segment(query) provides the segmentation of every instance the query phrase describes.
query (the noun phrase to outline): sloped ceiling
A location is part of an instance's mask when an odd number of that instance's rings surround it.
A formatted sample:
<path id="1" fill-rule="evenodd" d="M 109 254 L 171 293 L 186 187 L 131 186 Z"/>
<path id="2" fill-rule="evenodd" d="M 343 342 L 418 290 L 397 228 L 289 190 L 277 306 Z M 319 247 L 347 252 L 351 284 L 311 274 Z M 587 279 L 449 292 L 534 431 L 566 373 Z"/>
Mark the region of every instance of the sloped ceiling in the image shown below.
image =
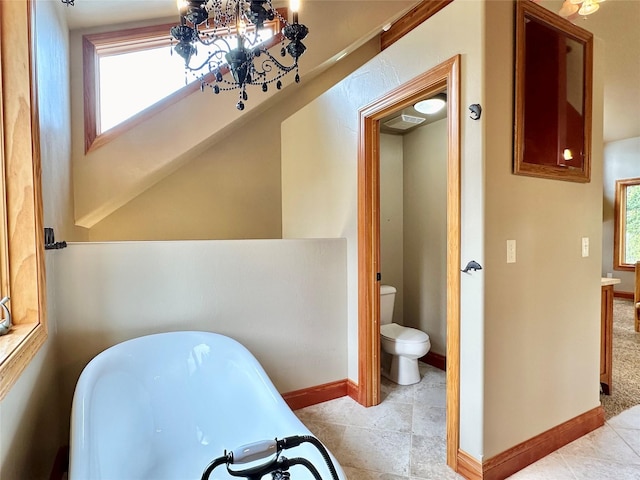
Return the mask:
<path id="1" fill-rule="evenodd" d="M 82 150 L 82 131 L 77 97 L 74 103 L 73 150 L 76 223 L 81 226 L 89 228 L 216 142 L 219 137 L 243 122 L 243 117 L 257 113 L 271 101 L 272 92 L 262 97 L 254 96 L 242 115 L 234 108 L 235 102 L 215 102 L 212 95 L 193 95 L 102 148 L 85 156 Z M 606 58 L 605 79 L 604 142 L 640 136 L 640 29 L 637 25 L 640 18 L 640 0 L 609 0 L 594 14 L 584 19 L 575 19 L 576 23 L 604 41 Z M 378 1 L 302 0 L 301 20 L 309 26 L 312 33 L 306 43 L 309 49 L 302 61 L 301 72 L 303 80 L 322 70 L 344 50 L 351 50 L 379 33 L 382 26 L 401 15 L 417 2 L 398 0 Z M 88 27 L 176 16 L 175 0 L 76 0 L 74 7 L 64 8 L 69 28 L 76 33 L 76 39 Z M 193 111 L 198 111 L 197 121 L 176 129 L 175 118 L 194 118 Z M 541 0 L 540 4 L 557 13 L 562 3 L 558 0 Z M 82 79 L 72 75 L 72 92 L 82 92 Z M 74 47 L 72 34 L 72 59 L 81 55 Z M 274 3 L 283 7 L 287 2 Z"/>
<path id="2" fill-rule="evenodd" d="M 165 18 L 173 15 L 177 16 L 176 0 L 75 0 L 74 6 L 65 7 L 65 14 L 69 30 L 94 27 L 105 25 L 111 25 L 129 22 L 140 21 L 157 18 Z"/>
<path id="3" fill-rule="evenodd" d="M 197 92 L 148 119 L 102 147 L 85 155 L 83 150 L 82 75 L 78 64 L 81 58 L 81 36 L 87 29 L 73 29 L 70 36 L 71 62 L 73 180 L 76 224 L 88 229 L 208 148 L 252 115 L 265 108 L 272 97 L 285 98 L 287 90 L 296 87 L 289 78 L 281 93 L 271 89 L 267 94 L 250 94 L 251 98 L 242 113 L 235 108 L 237 92 L 229 92 L 230 98 Z M 300 63 L 300 73 L 303 82 L 322 71 L 335 61 L 341 53 L 352 51 L 381 32 L 383 26 L 399 17 L 416 3 L 415 1 L 303 1 L 300 10 L 300 18 L 311 30 L 305 42 L 308 48 Z M 125 14 L 122 1 L 76 0 L 76 6 L 65 10 L 70 26 L 95 25 L 96 17 L 111 18 L 114 5 L 119 8 L 119 21 L 139 19 L 138 4 L 143 4 L 148 14 L 154 16 L 162 14 L 167 3 L 175 7 L 175 0 L 153 1 L 132 0 Z M 84 2 L 88 10 L 83 14 L 80 9 L 70 13 Z M 89 2 L 96 11 L 89 10 Z"/>

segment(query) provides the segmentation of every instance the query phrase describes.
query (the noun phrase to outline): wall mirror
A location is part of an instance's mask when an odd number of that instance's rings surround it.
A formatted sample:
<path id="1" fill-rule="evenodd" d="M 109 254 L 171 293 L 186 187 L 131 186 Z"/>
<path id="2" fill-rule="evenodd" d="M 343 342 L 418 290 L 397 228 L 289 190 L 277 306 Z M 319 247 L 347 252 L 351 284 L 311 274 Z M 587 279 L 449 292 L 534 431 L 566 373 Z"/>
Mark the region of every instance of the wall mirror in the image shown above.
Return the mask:
<path id="1" fill-rule="evenodd" d="M 515 98 L 514 127 L 514 174 L 581 182 L 590 182 L 593 34 L 529 0 L 517 0 L 516 5 Z"/>

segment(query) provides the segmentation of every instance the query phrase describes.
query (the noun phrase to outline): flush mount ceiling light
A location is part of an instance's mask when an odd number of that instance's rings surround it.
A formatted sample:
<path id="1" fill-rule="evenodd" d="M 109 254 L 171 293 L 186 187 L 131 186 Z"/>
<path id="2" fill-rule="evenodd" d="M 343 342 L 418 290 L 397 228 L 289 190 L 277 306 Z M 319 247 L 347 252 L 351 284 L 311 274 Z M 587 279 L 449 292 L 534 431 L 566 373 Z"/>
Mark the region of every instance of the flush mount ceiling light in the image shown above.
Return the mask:
<path id="1" fill-rule="evenodd" d="M 446 104 L 446 96 L 444 93 L 440 93 L 430 98 L 416 103 L 413 107 L 419 112 L 425 114 L 434 114 L 440 111 Z"/>
<path id="2" fill-rule="evenodd" d="M 298 23 L 298 0 L 291 0 L 290 8 L 293 12 L 293 23 L 289 23 L 273 6 L 271 0 L 177 0 L 181 23 L 171 29 L 171 35 L 178 43 L 173 49 L 185 61 L 185 70 L 200 79 L 202 90 L 208 85 L 216 94 L 222 91 L 239 90 L 239 100 L 236 105 L 239 110 L 243 110 L 248 96 L 246 90 L 247 85 L 260 86 L 263 92 L 267 92 L 270 84 L 275 83 L 277 90 L 282 87 L 281 79 L 292 70 L 296 72 L 295 81 L 299 83 L 298 60 L 307 48 L 301 41 L 308 35 L 308 27 Z M 260 35 L 266 23 L 278 20 L 280 30 L 275 35 L 282 42 L 280 57 L 290 57 L 292 63 L 285 65 L 269 52 L 268 45 Z"/>
<path id="3" fill-rule="evenodd" d="M 561 16 L 567 18 L 576 15 L 587 16 L 597 11 L 600 7 L 600 4 L 606 0 L 565 0 L 563 3 L 561 8 L 558 13 Z"/>

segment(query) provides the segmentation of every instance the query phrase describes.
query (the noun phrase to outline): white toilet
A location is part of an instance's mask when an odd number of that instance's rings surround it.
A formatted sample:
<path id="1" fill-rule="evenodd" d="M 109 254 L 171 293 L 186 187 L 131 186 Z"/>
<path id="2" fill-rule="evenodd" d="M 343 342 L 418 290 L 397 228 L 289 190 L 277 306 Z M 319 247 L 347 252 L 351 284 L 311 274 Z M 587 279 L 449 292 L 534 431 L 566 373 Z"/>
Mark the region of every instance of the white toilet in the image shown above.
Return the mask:
<path id="1" fill-rule="evenodd" d="M 381 345 L 384 352 L 392 355 L 391 365 L 388 372 L 381 372 L 388 378 L 399 385 L 409 385 L 420 382 L 420 375 L 418 367 L 418 359 L 426 355 L 431 346 L 429 337 L 426 333 L 416 329 L 392 323 L 393 312 L 396 290 L 393 286 L 380 285 L 380 321 Z"/>

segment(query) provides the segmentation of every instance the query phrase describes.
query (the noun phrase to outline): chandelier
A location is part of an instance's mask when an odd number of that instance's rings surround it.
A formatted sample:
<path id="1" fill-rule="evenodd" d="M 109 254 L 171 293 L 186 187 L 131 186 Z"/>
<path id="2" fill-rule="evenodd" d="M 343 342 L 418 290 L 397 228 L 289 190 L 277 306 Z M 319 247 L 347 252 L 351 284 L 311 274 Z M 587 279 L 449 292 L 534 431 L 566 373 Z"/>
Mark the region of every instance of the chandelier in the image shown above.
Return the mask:
<path id="1" fill-rule="evenodd" d="M 558 13 L 561 16 L 567 18 L 575 15 L 586 16 L 595 12 L 601 7 L 598 5 L 606 0 L 565 0 L 563 3 L 561 8 Z"/>
<path id="2" fill-rule="evenodd" d="M 173 50 L 185 61 L 185 72 L 195 75 L 201 81 L 201 90 L 208 86 L 217 94 L 223 91 L 239 90 L 239 100 L 235 107 L 243 111 L 248 96 L 246 90 L 247 85 L 260 86 L 263 92 L 267 92 L 270 84 L 274 84 L 278 90 L 282 88 L 282 77 L 295 70 L 295 81 L 299 84 L 298 60 L 307 48 L 301 41 L 308 35 L 308 28 L 298 22 L 298 1 L 292 0 L 290 7 L 293 12 L 293 22 L 289 23 L 273 6 L 270 0 L 177 0 L 181 23 L 171 28 L 171 35 L 177 42 Z M 267 23 L 275 24 L 281 30 L 276 32 L 275 38 L 281 42 L 280 59 L 268 51 L 269 45 L 261 35 Z"/>

